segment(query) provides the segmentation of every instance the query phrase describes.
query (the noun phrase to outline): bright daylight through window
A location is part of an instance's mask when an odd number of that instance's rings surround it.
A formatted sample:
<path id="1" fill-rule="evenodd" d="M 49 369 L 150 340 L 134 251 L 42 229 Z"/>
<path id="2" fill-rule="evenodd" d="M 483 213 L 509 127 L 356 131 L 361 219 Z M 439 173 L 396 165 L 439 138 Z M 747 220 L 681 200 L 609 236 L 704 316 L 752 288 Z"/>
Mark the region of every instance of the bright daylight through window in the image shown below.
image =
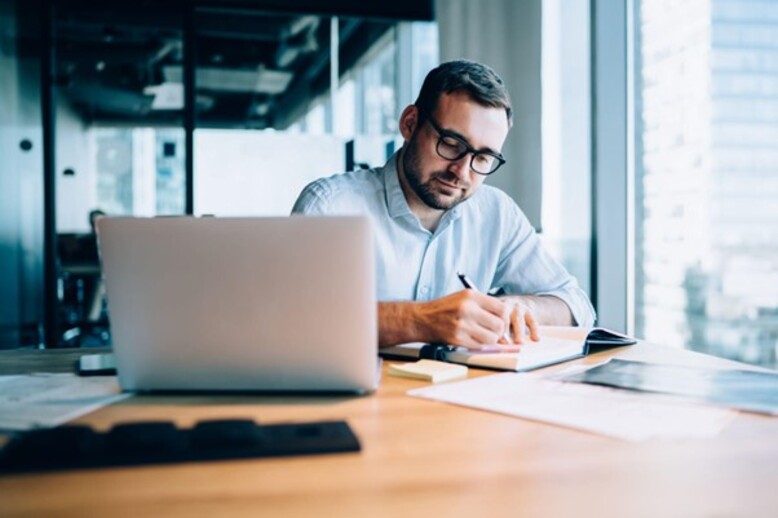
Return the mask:
<path id="1" fill-rule="evenodd" d="M 646 339 L 774 367 L 778 343 L 778 145 L 778 3 L 765 1 L 697 0 L 678 2 L 667 0 L 641 0 L 638 10 L 636 76 L 637 86 L 637 153 L 636 334 Z"/>

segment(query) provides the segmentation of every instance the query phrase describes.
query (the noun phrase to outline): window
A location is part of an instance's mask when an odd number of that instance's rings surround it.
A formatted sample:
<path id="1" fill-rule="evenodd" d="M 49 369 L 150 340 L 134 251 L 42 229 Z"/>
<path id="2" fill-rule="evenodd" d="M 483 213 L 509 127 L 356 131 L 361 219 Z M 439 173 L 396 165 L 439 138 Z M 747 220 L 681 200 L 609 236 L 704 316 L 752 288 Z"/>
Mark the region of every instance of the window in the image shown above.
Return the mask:
<path id="1" fill-rule="evenodd" d="M 419 40 L 418 58 L 411 63 L 398 58 L 395 28 L 390 28 L 365 52 L 341 78 L 335 97 L 335 110 L 329 90 L 307 101 L 307 108 L 288 130 L 279 131 L 271 129 L 229 130 L 198 128 L 195 133 L 195 212 L 223 215 L 284 215 L 289 213 L 299 193 L 307 183 L 317 178 L 342 172 L 347 169 L 346 152 L 347 142 L 353 141 L 353 167 L 379 166 L 383 164 L 398 132 L 397 123 L 401 108 L 398 104 L 398 67 L 410 70 L 413 65 L 437 59 L 437 44 L 430 34 L 436 34 L 434 23 L 409 23 L 413 30 L 413 46 Z M 347 19 L 339 19 L 340 32 L 345 33 L 351 22 Z M 410 72 L 402 77 L 414 76 Z"/>
<path id="2" fill-rule="evenodd" d="M 542 199 L 542 237 L 544 242 L 577 280 L 584 291 L 591 294 L 591 217 L 591 187 L 590 90 L 589 43 L 590 31 L 588 20 L 589 3 L 585 0 L 543 0 L 541 72 L 543 93 L 542 126 L 543 166 Z"/>
<path id="3" fill-rule="evenodd" d="M 778 4 L 771 2 L 712 0 L 677 2 L 664 0 L 640 0 L 638 6 L 636 78 L 637 97 L 636 184 L 636 334 L 649 340 L 774 367 L 778 348 L 778 203 L 778 65 Z"/>

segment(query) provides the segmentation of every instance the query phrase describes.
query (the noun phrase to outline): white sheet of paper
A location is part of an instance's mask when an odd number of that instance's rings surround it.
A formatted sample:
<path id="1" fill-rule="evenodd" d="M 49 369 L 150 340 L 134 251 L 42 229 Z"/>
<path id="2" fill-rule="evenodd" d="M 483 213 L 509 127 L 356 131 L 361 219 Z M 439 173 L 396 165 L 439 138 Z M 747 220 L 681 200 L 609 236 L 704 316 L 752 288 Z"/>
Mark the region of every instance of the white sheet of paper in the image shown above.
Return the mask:
<path id="1" fill-rule="evenodd" d="M 410 390 L 408 395 L 550 423 L 635 442 L 656 438 L 672 439 L 689 438 L 707 438 L 715 436 L 734 418 L 736 412 L 726 409 L 694 404 L 669 397 L 545 379 L 535 374 L 504 373 L 440 385 L 431 386 Z"/>
<path id="2" fill-rule="evenodd" d="M 131 397 L 131 393 L 122 393 L 115 376 L 80 377 L 69 373 L 36 373 L 27 375 L 0 376 L 0 430 L 27 430 L 35 428 L 54 427 L 104 406 Z"/>

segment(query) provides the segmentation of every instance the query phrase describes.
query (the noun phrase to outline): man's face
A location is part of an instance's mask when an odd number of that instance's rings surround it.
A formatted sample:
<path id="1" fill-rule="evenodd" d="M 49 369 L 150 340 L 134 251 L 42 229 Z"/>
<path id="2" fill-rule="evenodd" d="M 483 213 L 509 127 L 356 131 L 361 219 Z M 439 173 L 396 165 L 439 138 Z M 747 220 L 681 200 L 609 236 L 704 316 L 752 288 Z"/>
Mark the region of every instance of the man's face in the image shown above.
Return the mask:
<path id="1" fill-rule="evenodd" d="M 406 191 L 406 196 L 414 196 L 427 207 L 438 210 L 448 210 L 470 197 L 484 181 L 485 176 L 474 172 L 470 167 L 472 154 L 468 153 L 457 161 L 451 161 L 441 157 L 436 150 L 440 134 L 428 120 L 421 124 L 413 124 L 413 130 L 409 132 L 402 161 L 403 171 L 410 193 Z M 485 107 L 476 103 L 463 93 L 442 94 L 432 117 L 441 129 L 458 137 L 476 150 L 499 153 L 507 135 L 509 127 L 504 109 Z M 401 129 L 410 128 L 408 117 L 414 118 L 414 114 L 405 111 L 401 120 Z M 415 200 L 409 199 L 409 203 L 412 207 Z"/>

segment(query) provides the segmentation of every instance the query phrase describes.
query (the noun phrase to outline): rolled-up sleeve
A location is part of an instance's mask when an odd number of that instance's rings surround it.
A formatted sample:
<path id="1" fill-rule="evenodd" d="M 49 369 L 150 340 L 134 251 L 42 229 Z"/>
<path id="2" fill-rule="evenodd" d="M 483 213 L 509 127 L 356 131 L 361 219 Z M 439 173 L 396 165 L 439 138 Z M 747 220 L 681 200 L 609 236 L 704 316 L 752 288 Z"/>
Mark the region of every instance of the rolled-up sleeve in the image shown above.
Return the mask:
<path id="1" fill-rule="evenodd" d="M 587 295 L 579 286 L 576 280 L 543 246 L 540 238 L 524 214 L 514 205 L 510 209 L 505 211 L 502 223 L 505 233 L 503 246 L 495 277 L 495 285 L 502 286 L 508 294 L 519 295 L 551 295 L 563 300 L 569 307 L 577 326 L 590 327 L 595 324 L 595 313 Z"/>

